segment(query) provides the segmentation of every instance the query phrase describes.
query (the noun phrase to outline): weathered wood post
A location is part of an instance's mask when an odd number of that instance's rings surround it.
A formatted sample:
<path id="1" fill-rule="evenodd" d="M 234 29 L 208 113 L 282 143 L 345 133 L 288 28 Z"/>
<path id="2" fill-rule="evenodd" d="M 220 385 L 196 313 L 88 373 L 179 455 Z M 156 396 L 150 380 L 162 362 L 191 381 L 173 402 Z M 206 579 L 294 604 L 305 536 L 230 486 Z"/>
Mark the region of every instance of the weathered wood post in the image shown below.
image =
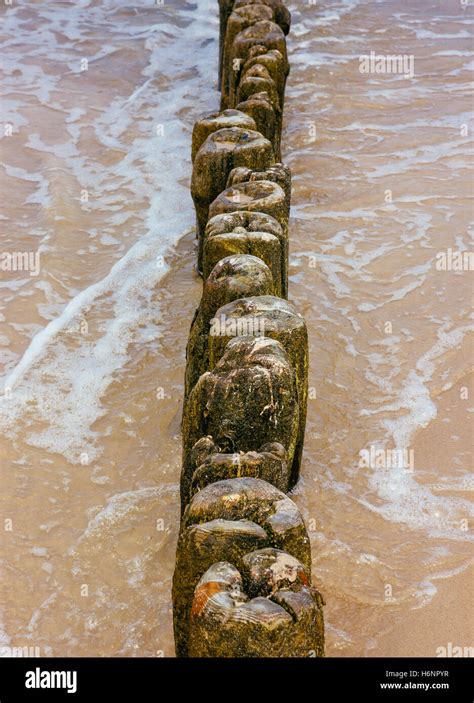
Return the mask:
<path id="1" fill-rule="evenodd" d="M 203 265 L 203 276 L 205 281 L 217 262 L 224 257 L 234 254 L 250 254 L 263 260 L 272 273 L 275 295 L 284 296 L 284 292 L 287 288 L 286 252 L 288 247 L 281 225 L 272 217 L 264 213 L 244 211 L 246 210 L 216 216 L 210 219 L 207 224 L 204 236 Z"/>
<path id="2" fill-rule="evenodd" d="M 285 85 L 289 70 L 285 37 L 290 27 L 290 15 L 282 0 L 220 0 L 219 81 L 221 88 L 221 111 L 203 116 L 194 126 L 192 142 L 193 171 L 191 189 L 197 215 L 198 267 L 204 278 L 202 299 L 191 326 L 186 353 L 185 394 L 182 422 L 181 520 L 172 590 L 175 643 L 178 657 L 324 657 L 323 598 L 311 584 L 311 549 L 301 512 L 286 494 L 297 483 L 301 468 L 308 392 L 308 338 L 304 319 L 288 300 L 288 225 L 291 196 L 291 172 L 281 161 L 281 136 Z"/>
<path id="3" fill-rule="evenodd" d="M 209 359 L 209 338 L 211 327 L 211 322 L 219 308 L 248 295 L 264 296 L 273 294 L 274 288 L 273 276 L 267 265 L 258 257 L 242 254 L 223 258 L 218 261 L 205 281 L 201 302 L 192 324 L 188 340 L 186 359 L 185 386 L 185 404 L 191 390 L 202 375 L 210 368 Z"/>
<path id="4" fill-rule="evenodd" d="M 191 192 L 196 210 L 199 246 L 198 255 L 198 268 L 202 271 L 202 241 L 208 218 L 209 206 L 218 195 L 225 188 L 230 171 L 237 166 L 245 166 L 251 169 L 270 166 L 275 162 L 272 144 L 257 131 L 245 129 L 238 127 L 229 127 L 211 133 L 202 144 L 195 155 L 191 186 Z"/>

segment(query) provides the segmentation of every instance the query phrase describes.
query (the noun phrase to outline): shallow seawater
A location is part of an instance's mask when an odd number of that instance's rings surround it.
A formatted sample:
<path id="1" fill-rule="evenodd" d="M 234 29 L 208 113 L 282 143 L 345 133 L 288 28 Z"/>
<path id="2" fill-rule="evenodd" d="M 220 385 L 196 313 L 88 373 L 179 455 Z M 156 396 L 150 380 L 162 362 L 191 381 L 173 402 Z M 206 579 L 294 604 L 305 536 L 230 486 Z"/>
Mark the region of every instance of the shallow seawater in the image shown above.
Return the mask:
<path id="1" fill-rule="evenodd" d="M 186 339 L 202 285 L 195 272 L 194 212 L 189 192 L 191 129 L 199 114 L 217 108 L 217 2 L 128 5 L 122 2 L 40 2 L 4 6 L 1 33 L 4 43 L 3 112 L 13 134 L 2 133 L 3 251 L 38 253 L 39 266 L 25 271 L 1 271 L 1 511 L 3 518 L 1 620 L 3 646 L 39 646 L 42 655 L 173 656 L 170 592 L 179 517 L 180 423 Z M 378 638 L 395 626 L 401 612 L 429 607 L 439 587 L 467 569 L 472 551 L 471 458 L 472 270 L 439 270 L 440 253 L 471 251 L 472 127 L 470 92 L 473 9 L 458 1 L 292 2 L 293 25 L 288 45 L 292 70 L 288 81 L 283 149 L 293 173 L 289 297 L 306 317 L 311 345 L 310 400 L 302 478 L 293 494 L 311 530 L 314 580 L 325 596 L 328 656 L 389 654 Z M 413 55 L 413 77 L 395 73 L 360 73 L 360 55 Z M 362 461 L 369 448 L 386 462 Z M 389 461 L 393 448 L 408 462 Z"/>

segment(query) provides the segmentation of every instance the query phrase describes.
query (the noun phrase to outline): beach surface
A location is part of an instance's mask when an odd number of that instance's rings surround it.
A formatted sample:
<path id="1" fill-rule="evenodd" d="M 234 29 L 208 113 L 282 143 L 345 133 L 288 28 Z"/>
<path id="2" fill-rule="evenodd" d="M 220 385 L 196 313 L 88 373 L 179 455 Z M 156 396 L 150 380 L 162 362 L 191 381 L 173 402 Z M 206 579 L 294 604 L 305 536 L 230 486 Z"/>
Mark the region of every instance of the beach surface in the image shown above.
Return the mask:
<path id="1" fill-rule="evenodd" d="M 194 209 L 190 195 L 192 125 L 201 114 L 217 109 L 218 7 L 214 0 L 141 6 L 109 0 L 66 3 L 41 0 L 3 8 L 5 122 L 12 125 L 12 136 L 2 136 L 3 250 L 39 254 L 28 271 L 2 270 L 0 423 L 1 513 L 5 528 L 1 542 L 0 646 L 7 656 L 12 647 L 37 647 L 44 656 L 173 656 L 171 584 L 179 519 L 180 425 L 186 341 L 202 284 L 195 271 Z M 470 252 L 472 177 L 468 156 L 473 143 L 470 89 L 473 8 L 459 2 L 323 0 L 315 4 L 288 3 L 294 22 L 287 42 L 291 67 L 286 96 L 283 157 L 294 173 L 290 233 L 290 299 L 307 320 L 310 345 L 310 402 L 301 479 L 292 495 L 303 513 L 311 537 L 314 581 L 326 599 L 327 656 L 435 656 L 439 646 L 472 647 L 472 439 L 472 271 L 438 266 L 444 254 Z M 405 73 L 361 73 L 361 56 L 406 55 Z"/>

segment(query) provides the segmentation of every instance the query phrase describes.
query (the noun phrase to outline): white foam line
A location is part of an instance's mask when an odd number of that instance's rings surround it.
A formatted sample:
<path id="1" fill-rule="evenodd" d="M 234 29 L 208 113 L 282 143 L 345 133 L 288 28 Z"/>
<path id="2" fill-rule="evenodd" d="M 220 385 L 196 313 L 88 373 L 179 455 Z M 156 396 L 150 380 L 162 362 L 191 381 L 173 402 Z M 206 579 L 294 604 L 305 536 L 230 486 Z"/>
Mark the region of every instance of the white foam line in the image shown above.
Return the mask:
<path id="1" fill-rule="evenodd" d="M 215 107 L 216 91 L 209 84 L 207 69 L 210 53 L 218 53 L 215 38 L 217 18 L 211 18 L 211 0 L 205 0 L 198 9 L 180 11 L 180 17 L 190 21 L 172 36 L 159 26 L 154 34 L 152 43 L 145 42 L 149 64 L 141 71 L 145 81 L 127 96 L 114 98 L 92 125 L 102 144 L 119 147 L 127 152 L 120 164 L 103 174 L 97 185 L 104 194 L 119 188 L 130 188 L 140 201 L 144 197 L 149 202 L 134 233 L 140 237 L 119 260 L 114 263 L 106 276 L 75 295 L 60 313 L 32 338 L 18 363 L 2 380 L 5 388 L 21 387 L 21 391 L 16 390 L 11 403 L 3 396 L 0 407 L 3 427 L 9 436 L 16 436 L 23 426 L 18 421 L 25 411 L 34 411 L 48 427 L 35 434 L 25 433 L 26 443 L 60 453 L 74 463 L 82 451 L 96 454 L 97 447 L 86 443 L 86 438 L 94 440 L 91 424 L 105 413 L 100 401 L 113 376 L 126 363 L 128 346 L 133 342 L 145 343 L 159 338 L 159 309 L 153 297 L 156 286 L 170 268 L 163 258 L 170 255 L 179 240 L 190 228 L 194 219 L 192 202 L 184 179 L 190 172 L 190 136 L 188 126 L 177 113 L 185 108 L 192 111 L 201 105 L 201 111 Z M 113 294 L 105 302 L 108 318 L 101 324 L 100 337 L 76 336 L 77 347 L 72 350 L 58 337 L 63 330 L 97 299 L 108 292 Z M 138 119 L 147 124 L 150 119 L 166 124 L 169 134 L 157 143 L 146 130 L 129 145 L 127 138 L 130 125 Z M 154 87 L 161 68 L 164 47 L 174 65 L 173 79 L 161 93 Z M 84 165 L 76 154 L 66 154 L 68 167 L 79 181 L 83 173 Z M 206 47 L 197 58 L 189 53 L 190 45 L 202 46 L 204 41 Z M 35 148 L 42 152 L 53 150 L 39 141 Z M 115 183 L 108 187 L 111 176 Z"/>
<path id="2" fill-rule="evenodd" d="M 30 366 L 40 357 L 44 349 L 67 324 L 77 317 L 78 313 L 100 295 L 110 289 L 113 282 L 131 260 L 135 259 L 138 254 L 143 248 L 148 240 L 157 235 L 148 235 L 129 249 L 127 253 L 114 265 L 106 277 L 82 291 L 71 300 L 59 317 L 53 320 L 44 328 L 34 336 L 19 362 L 5 380 L 3 389 L 12 389 L 21 379 Z M 164 265 L 162 273 L 157 280 L 169 269 Z"/>

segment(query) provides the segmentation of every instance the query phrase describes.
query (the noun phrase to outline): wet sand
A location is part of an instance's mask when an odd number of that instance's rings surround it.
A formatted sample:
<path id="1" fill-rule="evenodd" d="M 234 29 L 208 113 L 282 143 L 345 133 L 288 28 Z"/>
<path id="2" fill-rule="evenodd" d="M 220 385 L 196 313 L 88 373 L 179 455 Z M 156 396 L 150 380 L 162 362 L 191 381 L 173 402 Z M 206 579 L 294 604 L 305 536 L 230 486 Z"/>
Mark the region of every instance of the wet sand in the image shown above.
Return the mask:
<path id="1" fill-rule="evenodd" d="M 460 655 L 459 647 L 463 649 L 463 656 L 472 656 L 472 649 L 474 638 L 474 626 L 469 614 L 472 609 L 472 603 L 474 592 L 474 576 L 472 567 L 465 572 L 437 582 L 437 593 L 429 604 L 418 610 L 398 613 L 397 621 L 389 631 L 381 633 L 377 646 L 370 654 L 385 657 L 436 657 L 445 656 L 450 651 Z"/>
<path id="2" fill-rule="evenodd" d="M 217 64 L 217 10 L 213 1 L 197 8 L 184 2 L 139 11 L 104 1 L 80 9 L 79 19 L 56 4 L 14 9 L 4 26 L 13 36 L 5 52 L 6 90 L 14 136 L 4 143 L 7 248 L 42 252 L 39 276 L 11 272 L 2 279 L 2 390 L 14 380 L 0 407 L 2 482 L 1 511 L 14 525 L 2 542 L 2 643 L 39 646 L 45 656 L 173 656 L 170 590 L 179 517 L 180 422 L 186 339 L 202 285 L 195 272 L 194 212 L 189 194 L 191 129 L 199 114 L 216 109 L 219 96 L 209 80 Z M 326 598 L 327 656 L 427 656 L 446 643 L 471 645 L 467 567 L 472 558 L 472 503 L 468 501 L 472 458 L 472 358 L 471 323 L 472 272 L 436 271 L 435 254 L 448 248 L 469 250 L 471 175 L 466 160 L 470 142 L 461 129 L 470 118 L 470 16 L 457 2 L 431 3 L 388 0 L 382 3 L 328 1 L 315 6 L 294 4 L 283 145 L 293 173 L 290 263 L 290 299 L 306 317 L 310 338 L 310 402 L 301 481 L 293 493 L 311 532 L 314 580 Z M 360 74 L 359 55 L 372 52 L 416 54 L 415 77 Z M 369 446 L 413 450 L 414 472 L 360 466 L 360 451 Z M 158 122 L 165 125 L 165 139 L 151 139 Z M 90 57 L 88 72 L 78 73 L 83 53 Z M 89 202 L 80 203 L 83 188 L 89 191 Z"/>

